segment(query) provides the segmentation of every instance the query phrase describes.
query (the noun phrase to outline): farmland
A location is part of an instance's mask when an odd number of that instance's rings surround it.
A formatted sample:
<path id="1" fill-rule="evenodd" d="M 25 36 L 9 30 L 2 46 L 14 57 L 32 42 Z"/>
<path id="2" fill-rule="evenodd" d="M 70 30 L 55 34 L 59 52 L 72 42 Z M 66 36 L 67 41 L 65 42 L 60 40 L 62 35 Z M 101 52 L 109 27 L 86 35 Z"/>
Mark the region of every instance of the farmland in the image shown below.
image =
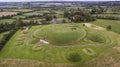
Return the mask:
<path id="1" fill-rule="evenodd" d="M 3 19 L 5 20 L 0 20 L 0 23 L 9 23 L 10 24 L 14 22 L 16 20 L 12 19 Z"/>
<path id="2" fill-rule="evenodd" d="M 0 17 L 4 16 L 13 15 L 17 14 L 17 12 L 0 12 Z"/>
<path id="3" fill-rule="evenodd" d="M 10 11 L 17 12 L 28 12 L 33 10 L 30 9 L 16 9 L 18 10 L 14 9 Z"/>

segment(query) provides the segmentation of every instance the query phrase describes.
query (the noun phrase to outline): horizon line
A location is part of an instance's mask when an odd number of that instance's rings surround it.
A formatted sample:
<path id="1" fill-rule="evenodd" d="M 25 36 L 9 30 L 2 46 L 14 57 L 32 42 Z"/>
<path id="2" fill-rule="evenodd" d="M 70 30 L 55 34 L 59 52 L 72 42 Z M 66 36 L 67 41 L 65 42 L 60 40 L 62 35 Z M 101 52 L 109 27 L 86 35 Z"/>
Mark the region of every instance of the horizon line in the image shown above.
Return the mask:
<path id="1" fill-rule="evenodd" d="M 108 0 L 102 1 L 98 1 L 92 0 L 94 1 L 0 1 L 1 2 L 106 2 L 109 1 L 107 2 L 112 1 L 120 1 L 118 0 Z"/>

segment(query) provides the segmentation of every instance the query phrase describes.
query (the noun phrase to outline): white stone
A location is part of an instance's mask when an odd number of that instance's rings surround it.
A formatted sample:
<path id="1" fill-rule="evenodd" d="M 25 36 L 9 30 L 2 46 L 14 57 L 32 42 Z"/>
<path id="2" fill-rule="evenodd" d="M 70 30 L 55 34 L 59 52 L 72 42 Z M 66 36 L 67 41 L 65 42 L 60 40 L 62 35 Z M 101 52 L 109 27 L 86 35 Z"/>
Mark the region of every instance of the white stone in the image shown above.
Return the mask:
<path id="1" fill-rule="evenodd" d="M 40 42 L 44 44 L 48 44 L 50 43 L 44 40 L 40 39 Z"/>

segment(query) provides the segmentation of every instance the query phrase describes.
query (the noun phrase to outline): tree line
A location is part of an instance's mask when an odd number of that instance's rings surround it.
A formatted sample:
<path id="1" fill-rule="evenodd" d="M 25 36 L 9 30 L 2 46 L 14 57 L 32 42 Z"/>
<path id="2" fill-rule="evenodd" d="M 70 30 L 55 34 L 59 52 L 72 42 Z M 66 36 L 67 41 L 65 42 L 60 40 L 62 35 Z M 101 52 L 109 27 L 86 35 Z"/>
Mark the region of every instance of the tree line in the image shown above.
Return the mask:
<path id="1" fill-rule="evenodd" d="M 120 20 L 120 17 L 118 16 L 103 16 L 105 15 L 102 16 L 98 15 L 94 16 L 98 19 L 102 19 L 113 20 Z"/>
<path id="2" fill-rule="evenodd" d="M 69 11 L 64 11 L 64 17 L 69 19 L 75 22 L 80 22 L 80 21 L 84 22 L 91 21 L 95 21 L 96 20 L 94 16 L 91 16 L 93 15 L 89 13 L 91 12 L 84 10 L 82 10 L 78 8 L 78 10 L 76 11 L 73 10 Z"/>
<path id="3" fill-rule="evenodd" d="M 0 52 L 2 49 L 8 41 L 14 34 L 17 30 L 12 30 L 8 33 L 10 34 L 5 34 L 1 40 L 0 41 Z"/>

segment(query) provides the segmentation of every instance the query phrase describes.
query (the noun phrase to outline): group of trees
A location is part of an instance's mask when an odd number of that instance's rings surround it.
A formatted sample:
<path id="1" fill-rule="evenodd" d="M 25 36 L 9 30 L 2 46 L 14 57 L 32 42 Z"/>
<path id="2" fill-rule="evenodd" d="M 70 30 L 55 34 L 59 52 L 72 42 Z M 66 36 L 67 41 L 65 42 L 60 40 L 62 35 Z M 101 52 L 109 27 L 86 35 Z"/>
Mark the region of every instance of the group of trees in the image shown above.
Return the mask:
<path id="1" fill-rule="evenodd" d="M 0 23 L 0 33 L 8 31 L 15 28 L 15 23 L 10 24 L 8 23 Z"/>
<path id="2" fill-rule="evenodd" d="M 106 12 L 105 8 L 98 6 L 100 7 L 92 7 L 90 13 L 93 14 L 103 14 L 101 13 Z"/>
<path id="3" fill-rule="evenodd" d="M 13 34 L 17 31 L 16 30 L 12 30 L 8 33 L 10 34 L 5 34 L 3 37 L 0 41 L 0 52 L 4 46 L 7 42 L 12 36 L 13 35 L 15 35 Z"/>
<path id="4" fill-rule="evenodd" d="M 80 21 L 84 22 L 89 21 L 94 21 L 95 19 L 90 13 L 84 10 L 78 9 L 78 11 L 64 11 L 64 17 L 65 17 L 75 22 L 79 22 Z"/>

